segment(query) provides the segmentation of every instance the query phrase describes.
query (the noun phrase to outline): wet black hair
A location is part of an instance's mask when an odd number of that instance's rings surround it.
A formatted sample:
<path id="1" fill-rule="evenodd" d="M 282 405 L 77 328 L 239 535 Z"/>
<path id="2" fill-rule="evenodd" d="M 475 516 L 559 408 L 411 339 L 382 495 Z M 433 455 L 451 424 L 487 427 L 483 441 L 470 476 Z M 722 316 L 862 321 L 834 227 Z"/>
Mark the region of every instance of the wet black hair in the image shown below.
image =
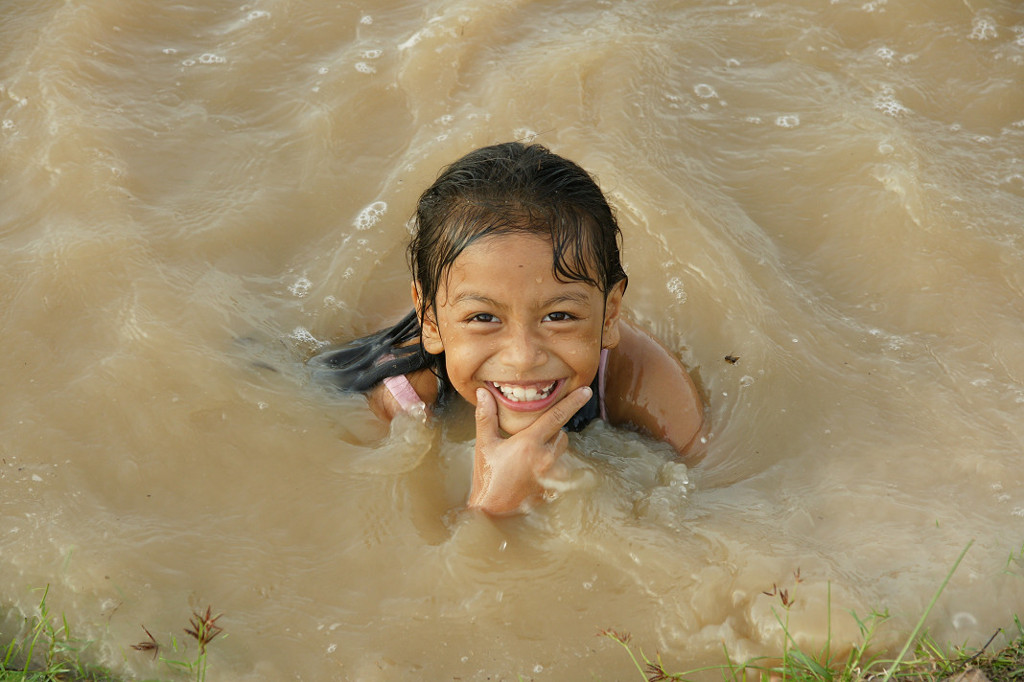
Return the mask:
<path id="1" fill-rule="evenodd" d="M 583 168 L 538 144 L 512 142 L 476 149 L 445 168 L 419 199 L 414 222 L 414 234 L 406 255 L 423 304 L 420 314 L 425 316 L 436 304 L 437 294 L 453 263 L 466 248 L 481 238 L 507 234 L 532 234 L 551 240 L 554 277 L 561 281 L 581 281 L 597 287 L 607 296 L 616 284 L 628 281 L 620 261 L 621 234 L 612 209 L 594 179 Z M 337 349 L 322 353 L 309 360 L 316 374 L 347 391 L 368 391 L 385 378 L 429 367 L 446 386 L 443 354 L 431 357 L 415 339 L 420 338 L 420 322 L 413 310 L 396 325 Z"/>

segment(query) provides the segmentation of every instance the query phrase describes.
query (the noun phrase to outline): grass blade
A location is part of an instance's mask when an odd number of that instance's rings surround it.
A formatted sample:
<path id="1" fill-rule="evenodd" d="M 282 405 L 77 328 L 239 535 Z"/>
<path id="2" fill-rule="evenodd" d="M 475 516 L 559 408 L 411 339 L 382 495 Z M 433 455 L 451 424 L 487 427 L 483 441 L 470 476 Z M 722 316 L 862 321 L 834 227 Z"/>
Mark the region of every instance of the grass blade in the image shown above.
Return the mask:
<path id="1" fill-rule="evenodd" d="M 963 559 L 969 549 L 975 540 L 971 539 L 964 548 L 927 606 L 897 657 L 886 672 L 882 682 L 888 682 L 916 639 L 925 621 L 942 593 Z"/>

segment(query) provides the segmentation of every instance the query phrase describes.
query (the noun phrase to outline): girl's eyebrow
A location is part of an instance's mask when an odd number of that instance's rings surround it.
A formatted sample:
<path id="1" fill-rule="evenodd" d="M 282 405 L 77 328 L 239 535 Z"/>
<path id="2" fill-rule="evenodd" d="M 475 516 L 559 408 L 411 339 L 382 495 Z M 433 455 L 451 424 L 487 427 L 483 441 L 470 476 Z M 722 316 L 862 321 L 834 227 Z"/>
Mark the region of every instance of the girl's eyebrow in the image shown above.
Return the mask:
<path id="1" fill-rule="evenodd" d="M 497 308 L 502 308 L 507 306 L 481 293 L 469 291 L 460 293 L 451 300 L 450 305 L 454 306 L 464 303 L 471 303 L 482 304 Z M 563 303 L 573 303 L 581 305 L 587 305 L 590 301 L 588 294 L 582 291 L 575 291 L 557 295 L 541 302 L 540 307 L 548 307 Z"/>
<path id="2" fill-rule="evenodd" d="M 470 291 L 470 292 L 461 292 L 450 301 L 450 305 L 454 306 L 465 302 L 476 303 L 487 305 L 494 307 L 502 307 L 499 303 L 493 299 L 482 294 Z"/>
<path id="3" fill-rule="evenodd" d="M 590 301 L 589 295 L 585 292 L 579 291 L 569 293 L 561 294 L 543 302 L 542 307 L 546 307 L 561 303 L 576 303 L 582 305 L 588 305 Z"/>

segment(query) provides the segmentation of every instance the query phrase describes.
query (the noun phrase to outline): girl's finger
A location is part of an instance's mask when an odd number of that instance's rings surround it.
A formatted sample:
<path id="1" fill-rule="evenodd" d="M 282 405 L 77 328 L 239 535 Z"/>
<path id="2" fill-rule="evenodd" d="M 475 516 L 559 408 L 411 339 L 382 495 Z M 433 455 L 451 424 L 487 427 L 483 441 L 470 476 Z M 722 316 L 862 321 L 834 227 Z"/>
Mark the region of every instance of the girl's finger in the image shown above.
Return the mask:
<path id="1" fill-rule="evenodd" d="M 525 430 L 546 442 L 552 439 L 560 430 L 589 400 L 592 394 L 592 390 L 588 385 L 575 390 L 553 406 Z"/>
<path id="2" fill-rule="evenodd" d="M 497 408 L 492 396 L 486 389 L 478 388 L 476 392 L 477 403 L 475 412 L 476 430 L 476 438 L 478 443 L 485 444 L 500 439 L 497 416 Z"/>

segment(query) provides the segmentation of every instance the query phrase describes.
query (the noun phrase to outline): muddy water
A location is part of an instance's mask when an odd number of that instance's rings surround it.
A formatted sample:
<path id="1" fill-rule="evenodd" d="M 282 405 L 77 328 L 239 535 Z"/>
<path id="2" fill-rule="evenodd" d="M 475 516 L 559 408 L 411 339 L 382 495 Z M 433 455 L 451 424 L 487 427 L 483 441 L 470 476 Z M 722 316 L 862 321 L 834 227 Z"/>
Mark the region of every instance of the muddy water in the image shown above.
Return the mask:
<path id="1" fill-rule="evenodd" d="M 625 679 L 637 676 L 623 650 L 595 633 L 614 627 L 677 670 L 723 662 L 723 644 L 737 660 L 781 650 L 780 614 L 798 643 L 841 650 L 860 639 L 855 619 L 888 610 L 877 645 L 900 646 L 967 542 L 975 541 L 926 623 L 940 643 L 982 643 L 1024 605 L 1024 348 L 1024 15 L 1017 3 L 769 0 L 762 2 L 298 2 L 74 3 L 15 0 L 0 8 L 0 597 L 6 642 L 49 584 L 49 603 L 90 646 L 86 656 L 128 676 L 173 677 L 168 665 L 130 648 L 152 631 L 170 659 L 192 609 L 213 605 L 228 636 L 210 646 L 210 680 Z M 403 247 L 414 199 L 443 165 L 473 147 L 514 138 L 538 140 L 595 172 L 617 209 L 624 230 L 630 313 L 691 366 L 710 407 L 713 428 L 705 461 L 688 470 L 655 445 L 597 424 L 575 441 L 575 485 L 530 517 L 495 522 L 464 511 L 473 429 L 460 411 L 433 428 L 401 420 L 390 430 L 375 421 L 361 399 L 332 395 L 310 381 L 302 361 L 320 347 L 370 331 L 402 314 L 408 306 Z M 797 600 L 788 614 L 769 592 L 774 584 Z"/>

